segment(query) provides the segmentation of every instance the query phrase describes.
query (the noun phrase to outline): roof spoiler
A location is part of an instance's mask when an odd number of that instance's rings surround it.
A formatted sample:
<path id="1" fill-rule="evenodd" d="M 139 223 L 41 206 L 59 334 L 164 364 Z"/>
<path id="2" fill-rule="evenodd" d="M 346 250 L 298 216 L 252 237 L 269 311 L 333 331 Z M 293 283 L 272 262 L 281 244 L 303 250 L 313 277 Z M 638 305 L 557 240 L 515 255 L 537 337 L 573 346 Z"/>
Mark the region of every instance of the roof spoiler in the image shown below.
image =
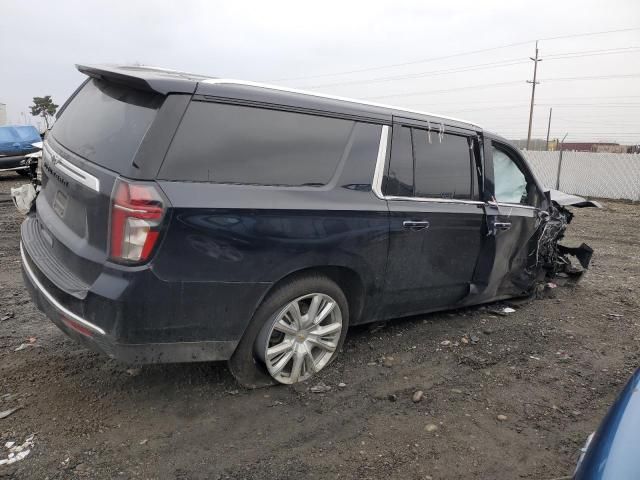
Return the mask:
<path id="1" fill-rule="evenodd" d="M 193 75 L 184 73 L 141 66 L 118 66 L 96 65 L 85 65 L 77 64 L 76 67 L 80 72 L 90 77 L 117 83 L 125 85 L 136 89 L 156 92 L 165 95 L 171 93 L 177 93 L 194 94 L 198 82 L 206 77 L 199 78 Z"/>

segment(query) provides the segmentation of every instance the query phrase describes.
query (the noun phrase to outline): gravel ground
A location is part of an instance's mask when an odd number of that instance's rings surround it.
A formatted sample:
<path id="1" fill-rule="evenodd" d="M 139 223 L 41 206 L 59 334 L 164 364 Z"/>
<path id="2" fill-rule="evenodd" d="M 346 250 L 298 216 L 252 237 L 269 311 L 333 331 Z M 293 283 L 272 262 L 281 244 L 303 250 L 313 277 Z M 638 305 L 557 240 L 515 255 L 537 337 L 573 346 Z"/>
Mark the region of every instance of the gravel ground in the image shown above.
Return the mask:
<path id="1" fill-rule="evenodd" d="M 549 479 L 571 475 L 580 448 L 639 362 L 640 326 L 638 320 L 640 280 L 640 205 L 607 201 L 607 210 L 578 209 L 566 244 L 588 243 L 596 250 L 590 271 L 578 285 L 553 288 L 543 298 L 519 304 L 515 313 L 503 316 L 492 313 L 493 306 L 446 312 L 351 329 L 341 357 L 311 384 L 246 391 L 238 388 L 223 363 L 156 366 L 133 370 L 84 349 L 66 337 L 34 308 L 22 286 L 18 246 L 20 216 L 2 194 L 25 181 L 13 174 L 0 174 L 0 411 L 22 407 L 0 422 L 0 459 L 6 457 L 5 441 L 21 443 L 35 433 L 30 453 L 24 460 L 0 468 L 0 478 L 41 479 L 162 479 L 261 478 L 456 479 Z M 308 389 L 321 382 L 332 388 L 326 393 L 313 393 Z M 418 389 L 425 393 L 418 403 L 411 399 Z"/>

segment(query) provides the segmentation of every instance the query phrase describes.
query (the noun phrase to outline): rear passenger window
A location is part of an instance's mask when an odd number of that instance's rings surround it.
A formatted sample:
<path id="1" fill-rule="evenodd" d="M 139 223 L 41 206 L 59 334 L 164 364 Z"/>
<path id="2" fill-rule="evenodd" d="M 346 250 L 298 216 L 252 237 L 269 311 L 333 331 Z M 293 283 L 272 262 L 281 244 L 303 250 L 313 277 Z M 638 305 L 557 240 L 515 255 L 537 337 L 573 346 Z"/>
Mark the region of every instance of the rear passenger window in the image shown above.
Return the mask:
<path id="1" fill-rule="evenodd" d="M 415 197 L 470 200 L 472 198 L 471 163 L 472 156 L 468 137 L 444 133 L 442 138 L 432 132 L 430 139 L 427 130 L 413 128 L 413 141 L 415 161 Z"/>
<path id="2" fill-rule="evenodd" d="M 322 186 L 329 182 L 337 168 L 352 130 L 354 122 L 345 120 L 281 111 L 206 102 L 192 102 L 188 109 L 175 137 L 160 171 L 160 179 L 245 184 L 296 186 Z"/>
<path id="3" fill-rule="evenodd" d="M 393 196 L 408 197 L 413 196 L 413 167 L 414 169 L 413 160 L 411 138 L 411 128 L 396 126 L 393 130 L 391 149 L 391 155 L 388 173 L 384 190 L 385 195 Z"/>

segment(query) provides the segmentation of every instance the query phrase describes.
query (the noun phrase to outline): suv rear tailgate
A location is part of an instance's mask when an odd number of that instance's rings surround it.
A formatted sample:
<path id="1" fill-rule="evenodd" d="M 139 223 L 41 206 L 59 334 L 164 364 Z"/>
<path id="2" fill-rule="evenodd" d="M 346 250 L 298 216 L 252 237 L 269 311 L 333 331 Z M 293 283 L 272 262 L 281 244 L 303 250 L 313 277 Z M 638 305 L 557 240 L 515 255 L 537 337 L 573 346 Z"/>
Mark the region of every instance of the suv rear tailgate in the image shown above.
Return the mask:
<path id="1" fill-rule="evenodd" d="M 153 92 L 139 90 L 100 79 L 89 79 L 66 106 L 47 139 L 43 149 L 42 188 L 36 203 L 37 225 L 32 225 L 27 233 L 32 242 L 25 242 L 25 248 L 38 268 L 61 289 L 78 298 L 83 298 L 87 289 L 100 274 L 109 254 L 109 225 L 112 191 L 118 175 L 129 175 L 135 168 L 136 155 L 166 97 Z"/>

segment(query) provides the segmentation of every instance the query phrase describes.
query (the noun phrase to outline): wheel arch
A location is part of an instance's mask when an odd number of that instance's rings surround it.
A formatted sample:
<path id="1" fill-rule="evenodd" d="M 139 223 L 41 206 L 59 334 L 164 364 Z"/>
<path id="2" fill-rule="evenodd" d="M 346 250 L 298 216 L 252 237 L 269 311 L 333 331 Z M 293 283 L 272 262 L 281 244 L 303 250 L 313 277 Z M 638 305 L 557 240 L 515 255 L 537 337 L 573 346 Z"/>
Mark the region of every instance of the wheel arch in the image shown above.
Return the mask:
<path id="1" fill-rule="evenodd" d="M 320 265 L 307 267 L 288 273 L 275 282 L 266 292 L 261 299 L 257 307 L 275 290 L 281 286 L 298 278 L 310 275 L 321 275 L 325 276 L 336 283 L 342 290 L 346 297 L 349 308 L 349 324 L 352 325 L 359 323 L 360 318 L 364 310 L 366 294 L 365 290 L 365 286 L 361 276 L 353 269 L 348 267 L 337 265 Z"/>

